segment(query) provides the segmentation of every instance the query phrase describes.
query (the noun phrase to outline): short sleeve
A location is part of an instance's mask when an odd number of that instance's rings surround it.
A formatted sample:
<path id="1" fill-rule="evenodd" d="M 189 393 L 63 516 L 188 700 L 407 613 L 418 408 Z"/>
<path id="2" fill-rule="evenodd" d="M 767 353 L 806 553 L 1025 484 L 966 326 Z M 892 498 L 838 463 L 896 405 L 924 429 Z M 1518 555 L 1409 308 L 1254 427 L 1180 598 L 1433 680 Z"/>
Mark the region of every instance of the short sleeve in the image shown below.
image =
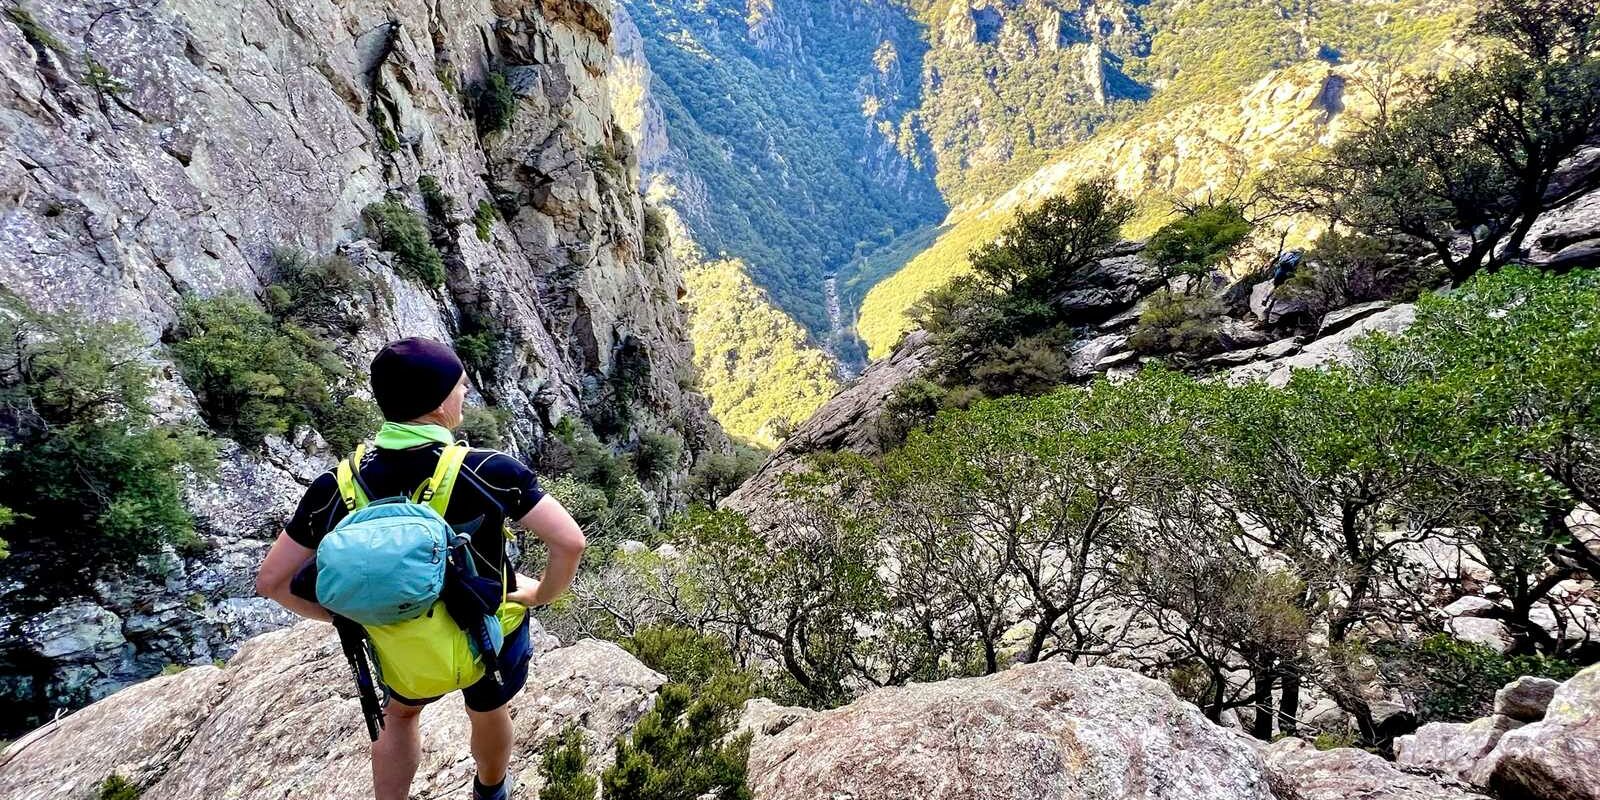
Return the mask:
<path id="1" fill-rule="evenodd" d="M 285 531 L 292 540 L 306 548 L 315 549 L 327 532 L 333 527 L 343 507 L 339 500 L 337 482 L 333 473 L 329 471 L 322 474 L 308 488 L 302 497 L 293 515 L 285 526 Z"/>
<path id="2" fill-rule="evenodd" d="M 521 461 L 504 453 L 494 452 L 483 460 L 474 471 L 502 509 L 508 521 L 515 522 L 527 514 L 546 495 L 540 487 L 535 472 Z"/>

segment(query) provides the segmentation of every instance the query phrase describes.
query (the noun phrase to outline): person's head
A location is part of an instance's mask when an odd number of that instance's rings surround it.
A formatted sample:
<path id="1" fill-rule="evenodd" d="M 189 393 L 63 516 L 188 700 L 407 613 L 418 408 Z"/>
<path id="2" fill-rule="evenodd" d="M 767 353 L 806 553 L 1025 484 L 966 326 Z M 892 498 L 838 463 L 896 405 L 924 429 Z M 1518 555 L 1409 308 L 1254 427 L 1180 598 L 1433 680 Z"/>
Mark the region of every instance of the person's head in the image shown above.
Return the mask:
<path id="1" fill-rule="evenodd" d="M 454 429 L 462 423 L 467 381 L 463 363 L 450 347 L 426 338 L 414 337 L 388 343 L 375 357 L 371 366 L 371 386 L 374 397 L 386 420 L 407 423 L 430 423 Z"/>

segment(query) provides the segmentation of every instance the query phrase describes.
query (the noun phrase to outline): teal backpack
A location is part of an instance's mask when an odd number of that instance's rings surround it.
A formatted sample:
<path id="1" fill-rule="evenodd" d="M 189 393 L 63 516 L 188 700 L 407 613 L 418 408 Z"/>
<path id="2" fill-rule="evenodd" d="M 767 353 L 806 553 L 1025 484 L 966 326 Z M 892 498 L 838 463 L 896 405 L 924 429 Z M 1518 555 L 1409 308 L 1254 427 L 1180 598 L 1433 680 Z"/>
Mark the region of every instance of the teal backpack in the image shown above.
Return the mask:
<path id="1" fill-rule="evenodd" d="M 429 699 L 471 685 L 486 676 L 499 680 L 498 652 L 503 642 L 502 622 L 497 613 L 504 604 L 504 583 L 478 577 L 469 548 L 470 536 L 452 527 L 443 517 L 469 447 L 458 444 L 445 447 L 432 476 L 411 495 L 373 500 L 358 471 L 365 445 L 337 467 L 335 477 L 348 513 L 323 539 L 316 550 L 315 596 L 319 604 L 331 612 L 358 685 L 370 734 L 375 741 L 383 718 L 377 702 L 376 683 L 410 699 Z M 369 654 L 377 666 L 376 677 L 366 663 Z"/>

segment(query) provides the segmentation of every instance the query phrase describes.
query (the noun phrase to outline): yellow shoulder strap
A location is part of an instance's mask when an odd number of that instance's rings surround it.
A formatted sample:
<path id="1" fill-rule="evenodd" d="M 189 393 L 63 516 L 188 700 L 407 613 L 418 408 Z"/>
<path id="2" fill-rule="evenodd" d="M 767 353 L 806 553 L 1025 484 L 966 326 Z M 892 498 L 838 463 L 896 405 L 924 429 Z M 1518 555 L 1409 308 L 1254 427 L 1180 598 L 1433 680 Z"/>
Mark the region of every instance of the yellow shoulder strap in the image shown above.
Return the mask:
<path id="1" fill-rule="evenodd" d="M 354 511 L 367 505 L 369 500 L 355 479 L 355 472 L 364 456 L 365 443 L 357 445 L 353 454 L 347 459 L 343 460 L 337 465 L 335 476 L 340 495 L 348 511 Z"/>
<path id="2" fill-rule="evenodd" d="M 427 503 L 443 518 L 448 507 L 456 479 L 470 448 L 466 445 L 454 444 L 445 447 L 440 456 L 433 474 L 417 491 L 412 498 L 415 502 Z"/>

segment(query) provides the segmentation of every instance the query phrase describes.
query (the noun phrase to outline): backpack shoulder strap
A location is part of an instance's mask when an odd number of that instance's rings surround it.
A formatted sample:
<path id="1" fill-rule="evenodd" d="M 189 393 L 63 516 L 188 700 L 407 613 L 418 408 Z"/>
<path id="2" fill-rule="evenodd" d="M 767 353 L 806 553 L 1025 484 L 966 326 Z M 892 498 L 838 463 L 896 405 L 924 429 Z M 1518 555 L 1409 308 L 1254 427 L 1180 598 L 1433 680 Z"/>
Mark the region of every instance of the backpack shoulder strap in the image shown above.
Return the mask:
<path id="1" fill-rule="evenodd" d="M 370 500 L 359 478 L 358 469 L 365 452 L 365 443 L 357 445 L 352 455 L 338 464 L 335 473 L 339 493 L 348 511 L 355 511 L 367 505 Z"/>
<path id="2" fill-rule="evenodd" d="M 443 518 L 448 506 L 458 474 L 470 449 L 467 445 L 453 444 L 445 447 L 439 457 L 434 473 L 417 491 L 413 497 L 413 501 L 427 504 Z"/>

